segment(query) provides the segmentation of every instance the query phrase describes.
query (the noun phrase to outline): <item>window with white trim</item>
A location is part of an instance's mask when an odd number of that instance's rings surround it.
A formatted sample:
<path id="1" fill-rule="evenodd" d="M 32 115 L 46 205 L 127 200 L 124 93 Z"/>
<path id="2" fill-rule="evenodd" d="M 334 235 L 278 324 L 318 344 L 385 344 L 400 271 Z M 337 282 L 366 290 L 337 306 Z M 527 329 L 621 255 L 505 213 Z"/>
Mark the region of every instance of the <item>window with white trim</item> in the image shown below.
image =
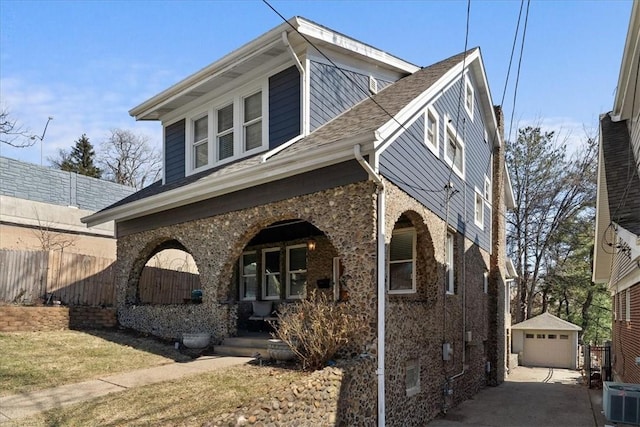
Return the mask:
<path id="1" fill-rule="evenodd" d="M 217 110 L 216 114 L 217 120 L 217 134 L 216 138 L 217 152 L 217 159 L 218 161 L 233 157 L 234 153 L 234 136 L 233 127 L 234 123 L 233 104 L 230 104 Z"/>
<path id="2" fill-rule="evenodd" d="M 478 188 L 476 188 L 475 191 L 474 217 L 474 221 L 475 225 L 482 229 L 484 228 L 484 200 L 483 196 Z"/>
<path id="3" fill-rule="evenodd" d="M 618 295 L 616 294 L 615 293 L 612 299 L 613 307 L 614 321 L 617 321 L 618 319 L 618 305 L 619 307 L 618 300 Z"/>
<path id="4" fill-rule="evenodd" d="M 187 126 L 186 175 L 197 172 L 205 168 L 224 164 L 242 158 L 248 153 L 263 151 L 268 149 L 268 79 L 257 81 L 246 86 L 239 91 L 210 103 L 205 113 L 201 111 L 191 117 L 187 116 Z"/>
<path id="5" fill-rule="evenodd" d="M 454 265 L 455 267 L 454 246 L 454 233 L 447 233 L 445 249 L 445 288 L 447 294 L 455 294 L 455 285 L 454 280 L 455 276 Z"/>
<path id="6" fill-rule="evenodd" d="M 415 277 L 416 239 L 416 233 L 415 228 L 402 228 L 393 230 L 390 246 L 389 262 L 388 266 L 389 274 L 389 293 L 399 294 L 404 293 L 412 293 L 416 292 Z"/>
<path id="7" fill-rule="evenodd" d="M 630 322 L 631 320 L 631 300 L 630 289 L 626 289 L 625 296 L 625 318 L 626 322 Z"/>
<path id="8" fill-rule="evenodd" d="M 489 274 L 488 272 L 484 272 L 483 277 L 483 291 L 486 295 L 488 292 Z"/>
<path id="9" fill-rule="evenodd" d="M 198 118 L 192 120 L 192 160 L 193 158 L 192 168 L 197 169 L 207 165 L 209 161 L 208 154 L 209 141 L 208 132 L 208 115 L 206 114 Z"/>
<path id="10" fill-rule="evenodd" d="M 445 139 L 445 160 L 448 165 L 453 168 L 454 172 L 459 176 L 464 179 L 465 167 L 465 153 L 464 144 L 451 124 L 447 122 L 446 126 Z"/>
<path id="11" fill-rule="evenodd" d="M 281 291 L 281 277 L 280 248 L 269 248 L 262 251 L 262 295 L 263 299 L 268 300 L 280 299 Z"/>
<path id="12" fill-rule="evenodd" d="M 407 397 L 414 396 L 420 392 L 420 367 L 418 359 L 411 359 L 406 362 L 405 367 L 405 379 L 406 393 Z"/>
<path id="13" fill-rule="evenodd" d="M 243 144 L 245 152 L 258 148 L 262 145 L 262 92 L 259 92 L 244 98 L 244 113 L 243 132 L 244 142 Z"/>
<path id="14" fill-rule="evenodd" d="M 469 116 L 473 121 L 474 101 L 474 90 L 468 75 L 465 75 L 464 83 L 465 87 L 465 99 L 464 106 Z"/>
<path id="15" fill-rule="evenodd" d="M 491 181 L 488 176 L 485 175 L 484 184 L 484 192 L 483 190 L 485 202 L 490 206 L 492 202 Z"/>
<path id="16" fill-rule="evenodd" d="M 251 252 L 244 252 L 240 258 L 239 272 L 240 284 L 240 300 L 255 300 L 257 295 L 257 253 L 253 251 Z"/>
<path id="17" fill-rule="evenodd" d="M 434 108 L 430 106 L 427 109 L 425 113 L 425 143 L 430 150 L 437 156 L 439 147 L 438 138 L 439 121 L 439 117 L 437 113 Z"/>
<path id="18" fill-rule="evenodd" d="M 286 286 L 288 299 L 301 299 L 306 297 L 307 271 L 307 244 L 300 244 L 302 245 L 288 246 L 286 249 L 286 258 L 287 280 Z"/>

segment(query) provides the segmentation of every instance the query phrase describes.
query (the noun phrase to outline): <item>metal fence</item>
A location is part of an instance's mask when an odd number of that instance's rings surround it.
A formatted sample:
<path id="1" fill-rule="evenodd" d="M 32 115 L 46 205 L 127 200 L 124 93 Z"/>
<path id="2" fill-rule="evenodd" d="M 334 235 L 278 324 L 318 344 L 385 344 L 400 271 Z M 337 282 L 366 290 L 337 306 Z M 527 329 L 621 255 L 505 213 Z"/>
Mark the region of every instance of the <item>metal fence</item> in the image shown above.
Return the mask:
<path id="1" fill-rule="evenodd" d="M 590 388 L 601 388 L 603 381 L 612 381 L 611 356 L 611 347 L 608 345 L 602 346 L 584 345 L 584 368 L 589 387 Z"/>

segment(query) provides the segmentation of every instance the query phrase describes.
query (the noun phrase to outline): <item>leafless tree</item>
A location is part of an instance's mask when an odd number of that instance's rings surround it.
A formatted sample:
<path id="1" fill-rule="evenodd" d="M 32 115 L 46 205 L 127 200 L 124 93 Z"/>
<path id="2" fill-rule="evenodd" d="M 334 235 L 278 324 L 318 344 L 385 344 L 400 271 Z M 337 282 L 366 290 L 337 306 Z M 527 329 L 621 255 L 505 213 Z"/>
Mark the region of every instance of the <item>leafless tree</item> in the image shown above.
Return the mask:
<path id="1" fill-rule="evenodd" d="M 36 140 L 28 128 L 23 127 L 17 120 L 12 118 L 8 109 L 3 107 L 0 111 L 0 142 L 14 147 L 21 148 L 29 147 L 35 144 Z"/>
<path id="2" fill-rule="evenodd" d="M 37 210 L 34 209 L 35 216 L 39 226 L 32 231 L 34 235 L 38 240 L 43 251 L 58 251 L 62 252 L 66 248 L 75 246 L 78 239 L 77 236 L 57 231 L 53 228 L 52 223 L 41 219 Z"/>
<path id="3" fill-rule="evenodd" d="M 140 189 L 153 182 L 159 178 L 161 170 L 161 154 L 150 145 L 148 137 L 136 134 L 129 130 L 121 129 L 113 129 L 110 136 L 102 143 L 98 162 L 104 172 L 104 177 L 114 182 Z"/>

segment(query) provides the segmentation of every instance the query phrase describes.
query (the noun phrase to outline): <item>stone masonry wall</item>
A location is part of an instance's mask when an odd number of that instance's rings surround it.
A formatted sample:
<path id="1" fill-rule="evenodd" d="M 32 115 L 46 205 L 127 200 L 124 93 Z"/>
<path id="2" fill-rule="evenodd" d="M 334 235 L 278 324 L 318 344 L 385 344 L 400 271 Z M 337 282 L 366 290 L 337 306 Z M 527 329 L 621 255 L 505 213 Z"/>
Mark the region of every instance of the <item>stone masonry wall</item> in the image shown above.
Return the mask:
<path id="1" fill-rule="evenodd" d="M 134 234 L 118 239 L 118 256 L 116 275 L 119 321 L 124 326 L 165 338 L 176 338 L 187 332 L 207 332 L 212 334 L 214 342 L 237 332 L 237 284 L 232 279 L 238 258 L 249 241 L 263 228 L 277 221 L 299 219 L 309 222 L 324 232 L 343 262 L 346 281 L 350 292 L 349 303 L 353 310 L 363 315 L 370 328 L 369 333 L 361 337 L 360 348 L 376 349 L 376 226 L 375 209 L 376 203 L 375 186 L 370 180 L 282 201 Z M 136 304 L 136 288 L 137 280 L 147 260 L 158 246 L 169 241 L 178 241 L 191 253 L 197 265 L 202 285 L 203 304 L 153 306 Z M 375 354 L 372 354 L 372 365 L 350 380 L 350 403 L 354 422 L 348 425 L 371 425 L 376 423 L 376 395 Z"/>
<path id="2" fill-rule="evenodd" d="M 386 352 L 385 356 L 386 418 L 388 426 L 421 426 L 443 410 L 471 397 L 486 383 L 484 370 L 486 359 L 485 348 L 488 335 L 488 295 L 484 293 L 484 275 L 489 269 L 489 254 L 458 233 L 454 244 L 455 260 L 455 295 L 445 295 L 444 288 L 446 223 L 390 182 L 385 181 L 387 210 L 386 215 L 386 244 L 390 242 L 394 225 L 402 214 L 409 218 L 417 232 L 416 283 L 416 292 L 408 294 L 389 294 L 386 318 Z M 408 397 L 405 384 L 407 363 L 417 361 L 420 371 L 420 391 Z M 450 343 L 454 349 L 451 360 L 443 361 L 442 342 Z M 471 342 L 465 342 L 465 331 L 471 331 Z M 446 387 L 454 393 L 445 398 L 443 392 Z M 463 324 L 463 303 L 466 318 Z M 458 374 L 456 380 L 447 380 Z"/>
<path id="3" fill-rule="evenodd" d="M 44 331 L 74 329 L 90 329 L 111 328 L 117 326 L 116 310 L 112 308 L 90 307 L 35 307 L 13 306 L 0 306 L 0 332 L 35 331 Z"/>

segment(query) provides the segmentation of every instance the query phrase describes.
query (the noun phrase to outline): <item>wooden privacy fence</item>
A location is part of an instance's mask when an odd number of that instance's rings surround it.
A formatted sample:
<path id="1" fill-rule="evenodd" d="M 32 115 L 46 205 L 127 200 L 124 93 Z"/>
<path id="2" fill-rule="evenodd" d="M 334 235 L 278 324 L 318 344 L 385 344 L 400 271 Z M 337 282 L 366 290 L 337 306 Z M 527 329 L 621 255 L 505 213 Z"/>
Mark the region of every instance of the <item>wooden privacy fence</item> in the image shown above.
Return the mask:
<path id="1" fill-rule="evenodd" d="M 64 305 L 106 306 L 115 305 L 115 260 L 84 255 L 51 251 L 30 251 L 0 250 L 0 302 L 12 302 L 30 304 L 45 301 L 53 295 L 52 299 L 62 301 Z M 200 289 L 199 274 L 189 273 L 145 266 L 139 282 L 141 303 L 162 304 L 182 303 L 191 298 L 191 290 Z"/>

